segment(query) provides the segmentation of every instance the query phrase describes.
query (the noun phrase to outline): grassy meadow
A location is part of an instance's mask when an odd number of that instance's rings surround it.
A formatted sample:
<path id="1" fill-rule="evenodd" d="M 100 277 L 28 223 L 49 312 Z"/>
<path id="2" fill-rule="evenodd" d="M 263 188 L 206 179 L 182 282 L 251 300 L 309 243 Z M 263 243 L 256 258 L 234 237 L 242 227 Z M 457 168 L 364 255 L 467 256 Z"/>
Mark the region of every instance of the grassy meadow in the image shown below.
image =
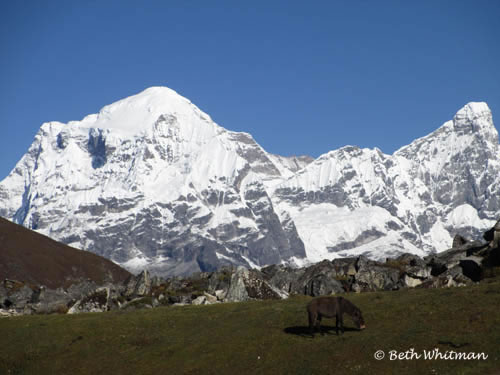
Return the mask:
<path id="1" fill-rule="evenodd" d="M 0 374 L 222 374 L 480 374 L 500 374 L 500 278 L 485 280 L 471 287 L 443 289 L 416 289 L 388 292 L 379 292 L 345 295 L 363 311 L 367 329 L 358 332 L 347 315 L 344 319 L 347 332 L 342 336 L 335 336 L 334 320 L 329 319 L 322 322 L 327 334 L 313 338 L 308 335 L 306 307 L 310 297 L 298 296 L 280 301 L 257 301 L 198 306 L 171 307 L 125 312 L 94 313 L 77 315 L 26 316 L 0 319 Z M 420 359 L 390 360 L 390 351 L 405 352 L 412 349 L 417 353 L 438 348 L 443 355 L 447 351 L 484 353 L 488 355 L 487 360 L 428 360 Z M 374 353 L 381 350 L 387 355 L 381 360 L 375 360 Z"/>

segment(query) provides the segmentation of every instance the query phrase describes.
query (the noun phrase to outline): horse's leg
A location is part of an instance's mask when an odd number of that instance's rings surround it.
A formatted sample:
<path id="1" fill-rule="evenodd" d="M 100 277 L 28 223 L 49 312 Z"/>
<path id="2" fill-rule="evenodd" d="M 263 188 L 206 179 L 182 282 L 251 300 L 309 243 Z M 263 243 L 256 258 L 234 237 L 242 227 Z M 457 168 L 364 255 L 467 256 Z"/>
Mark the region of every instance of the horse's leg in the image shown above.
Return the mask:
<path id="1" fill-rule="evenodd" d="M 339 333 L 339 316 L 340 315 L 336 314 L 336 335 L 340 334 Z"/>
<path id="2" fill-rule="evenodd" d="M 308 312 L 309 324 L 309 328 L 311 336 L 314 338 L 314 331 L 316 320 L 316 314 L 310 311 Z"/>
<path id="3" fill-rule="evenodd" d="M 321 318 L 322 318 L 321 314 L 318 313 L 317 321 L 316 323 L 319 331 L 322 336 L 324 336 L 324 333 L 321 327 Z"/>
<path id="4" fill-rule="evenodd" d="M 341 334 L 343 335 L 344 333 L 343 318 L 343 314 L 340 313 L 339 315 L 338 313 L 340 325 Z"/>

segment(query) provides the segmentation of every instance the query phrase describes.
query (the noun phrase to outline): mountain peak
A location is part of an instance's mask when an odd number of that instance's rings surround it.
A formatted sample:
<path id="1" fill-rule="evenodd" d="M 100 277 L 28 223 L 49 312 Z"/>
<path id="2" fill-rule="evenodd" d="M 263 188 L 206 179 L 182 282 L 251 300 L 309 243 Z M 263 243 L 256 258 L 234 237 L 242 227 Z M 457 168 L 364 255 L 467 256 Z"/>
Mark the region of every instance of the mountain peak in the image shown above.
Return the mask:
<path id="1" fill-rule="evenodd" d="M 129 135 L 135 135 L 149 128 L 158 120 L 161 115 L 174 115 L 178 118 L 182 118 L 190 122 L 194 119 L 210 120 L 209 115 L 205 114 L 187 99 L 171 89 L 166 87 L 157 86 L 148 88 L 137 94 L 117 101 L 102 108 L 98 114 L 90 115 L 84 118 L 81 122 L 82 126 L 114 130 Z"/>
<path id="2" fill-rule="evenodd" d="M 229 131 L 219 126 L 187 99 L 167 87 L 151 87 L 139 93 L 106 106 L 98 113 L 68 124 L 54 122 L 43 125 L 29 151 L 16 166 L 16 170 L 0 183 L 0 214 L 66 243 L 96 252 L 132 269 L 145 266 L 156 272 L 168 275 L 210 270 L 228 264 L 252 266 L 291 261 L 298 262 L 364 254 L 379 258 L 390 256 L 402 251 L 421 254 L 444 249 L 452 243 L 452 234 L 463 228 L 471 238 L 496 220 L 500 211 L 500 146 L 487 103 L 469 103 L 437 130 L 388 156 L 379 150 L 348 146 L 326 153 L 315 160 L 283 157 L 269 154 L 248 134 Z M 464 229 L 457 218 L 474 215 L 474 225 Z"/>
<path id="3" fill-rule="evenodd" d="M 456 113 L 455 119 L 466 119 L 473 120 L 479 117 L 487 117 L 491 116 L 491 111 L 489 107 L 486 102 L 469 102 Z"/>
<path id="4" fill-rule="evenodd" d="M 452 121 L 452 130 L 459 135 L 475 135 L 480 137 L 494 145 L 498 145 L 498 133 L 493 123 L 491 111 L 486 102 L 470 102 L 463 107 L 457 112 Z"/>

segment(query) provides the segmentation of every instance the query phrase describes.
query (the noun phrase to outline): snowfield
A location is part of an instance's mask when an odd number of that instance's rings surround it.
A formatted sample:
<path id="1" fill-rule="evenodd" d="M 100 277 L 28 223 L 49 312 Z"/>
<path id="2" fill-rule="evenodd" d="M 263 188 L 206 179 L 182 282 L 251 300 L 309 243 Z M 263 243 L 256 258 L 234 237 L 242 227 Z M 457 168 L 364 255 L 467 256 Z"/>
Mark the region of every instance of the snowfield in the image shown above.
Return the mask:
<path id="1" fill-rule="evenodd" d="M 456 232 L 475 239 L 498 219 L 500 212 L 500 158 L 497 132 L 487 103 L 468 103 L 455 116 L 436 130 L 389 155 L 378 149 L 363 149 L 350 145 L 327 153 L 314 160 L 309 157 L 285 157 L 268 153 L 247 133 L 232 132 L 218 125 L 187 99 L 166 87 L 154 87 L 105 107 L 100 112 L 69 123 L 51 122 L 43 124 L 30 148 L 0 185 L 0 215 L 70 245 L 103 255 L 133 271 L 145 268 L 163 275 L 184 274 L 230 264 L 258 267 L 275 263 L 301 265 L 322 260 L 364 254 L 379 260 L 405 251 L 420 255 L 448 249 Z"/>

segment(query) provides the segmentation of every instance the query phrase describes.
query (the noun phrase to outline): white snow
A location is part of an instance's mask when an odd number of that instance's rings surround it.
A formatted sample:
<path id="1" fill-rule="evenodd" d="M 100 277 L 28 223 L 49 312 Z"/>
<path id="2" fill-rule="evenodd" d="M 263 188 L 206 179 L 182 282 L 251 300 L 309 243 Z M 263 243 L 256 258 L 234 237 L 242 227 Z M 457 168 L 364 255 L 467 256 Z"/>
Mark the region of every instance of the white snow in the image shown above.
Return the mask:
<path id="1" fill-rule="evenodd" d="M 253 192 L 268 193 L 251 203 L 274 210 L 280 218 L 294 225 L 305 246 L 307 259 L 293 257 L 287 261 L 298 265 L 332 258 L 366 253 L 381 258 L 396 251 L 404 251 L 422 254 L 431 250 L 445 250 L 451 243 L 450 231 L 456 228 L 473 227 L 483 230 L 494 224 L 500 213 L 495 211 L 495 200 L 500 182 L 500 151 L 498 145 L 498 133 L 493 125 L 491 113 L 486 103 L 469 103 L 457 112 L 455 117 L 427 136 L 418 139 L 389 156 L 378 150 L 348 146 L 324 154 L 312 162 L 269 154 L 258 145 L 249 134 L 228 131 L 212 121 L 210 117 L 185 98 L 165 87 L 154 87 L 102 108 L 100 112 L 70 123 L 49 122 L 42 125 L 30 148 L 6 179 L 0 182 L 0 214 L 57 239 L 63 239 L 75 246 L 88 249 L 95 245 L 88 233 L 106 232 L 107 228 L 133 230 L 141 227 L 141 214 L 149 211 L 155 214 L 155 224 L 159 237 L 173 230 L 183 233 L 191 233 L 214 240 L 213 229 L 228 224 L 250 233 L 255 241 L 260 227 L 258 215 L 250 209 L 245 195 Z M 487 192 L 479 191 L 478 199 L 484 208 L 475 208 L 465 201 L 458 190 L 462 170 L 471 171 L 470 182 L 477 191 L 488 180 Z M 131 250 L 124 266 L 133 270 L 167 260 L 161 254 L 163 242 L 160 238 L 157 253 L 146 257 L 139 248 Z M 181 224 L 171 206 L 183 202 L 192 219 L 200 222 L 211 214 L 209 221 L 202 224 Z M 450 168 L 463 155 L 467 155 L 467 167 Z M 256 268 L 259 261 L 250 255 L 243 259 Z M 344 250 L 328 251 L 340 245 L 355 246 Z M 250 216 L 237 216 L 234 212 L 249 210 Z M 429 224 L 419 227 L 418 220 L 429 219 Z M 410 241 L 404 234 L 413 233 L 416 238 Z M 208 201 L 212 193 L 216 194 L 216 202 Z M 238 237 L 230 239 L 234 243 L 246 240 Z M 217 253 L 217 257 L 231 261 L 227 256 Z M 293 200 L 297 196 L 308 197 L 301 201 Z"/>
<path id="2" fill-rule="evenodd" d="M 455 228 L 470 227 L 474 227 L 484 229 L 490 228 L 495 224 L 495 220 L 480 219 L 476 210 L 471 205 L 467 204 L 463 204 L 458 206 L 449 213 L 446 219 L 446 224 L 451 227 Z"/>

